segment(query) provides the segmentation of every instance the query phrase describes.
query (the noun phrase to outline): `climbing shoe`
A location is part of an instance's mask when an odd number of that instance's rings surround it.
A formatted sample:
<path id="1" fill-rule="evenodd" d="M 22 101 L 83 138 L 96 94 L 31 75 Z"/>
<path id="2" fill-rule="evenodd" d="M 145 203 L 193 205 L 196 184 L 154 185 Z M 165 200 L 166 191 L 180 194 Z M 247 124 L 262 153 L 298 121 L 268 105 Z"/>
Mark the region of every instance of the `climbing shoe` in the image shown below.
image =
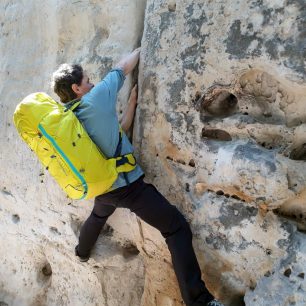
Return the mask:
<path id="1" fill-rule="evenodd" d="M 82 262 L 87 262 L 89 260 L 90 256 L 89 255 L 84 257 L 79 255 L 78 250 L 78 244 L 75 248 L 75 255 L 80 258 L 78 259 Z"/>
<path id="2" fill-rule="evenodd" d="M 214 299 L 215 300 L 210 301 L 207 305 L 208 306 L 225 306 L 223 304 Z"/>

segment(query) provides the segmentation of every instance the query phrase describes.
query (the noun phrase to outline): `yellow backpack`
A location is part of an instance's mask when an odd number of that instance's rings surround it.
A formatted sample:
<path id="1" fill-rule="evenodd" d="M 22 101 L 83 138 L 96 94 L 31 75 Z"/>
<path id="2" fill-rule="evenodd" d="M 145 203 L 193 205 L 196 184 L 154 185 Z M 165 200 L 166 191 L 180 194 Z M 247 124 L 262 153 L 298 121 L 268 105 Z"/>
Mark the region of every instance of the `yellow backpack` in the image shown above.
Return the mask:
<path id="1" fill-rule="evenodd" d="M 14 113 L 14 123 L 21 137 L 36 154 L 42 163 L 70 198 L 75 199 L 88 199 L 104 193 L 109 190 L 118 177 L 118 173 L 125 173 L 133 170 L 136 166 L 136 161 L 132 153 L 121 156 L 122 129 L 120 127 L 120 132 L 119 143 L 116 152 L 116 157 L 107 159 L 90 138 L 80 122 L 72 111 L 81 103 L 77 101 L 70 108 L 66 107 L 55 101 L 45 93 L 40 92 L 31 94 L 21 101 Z"/>

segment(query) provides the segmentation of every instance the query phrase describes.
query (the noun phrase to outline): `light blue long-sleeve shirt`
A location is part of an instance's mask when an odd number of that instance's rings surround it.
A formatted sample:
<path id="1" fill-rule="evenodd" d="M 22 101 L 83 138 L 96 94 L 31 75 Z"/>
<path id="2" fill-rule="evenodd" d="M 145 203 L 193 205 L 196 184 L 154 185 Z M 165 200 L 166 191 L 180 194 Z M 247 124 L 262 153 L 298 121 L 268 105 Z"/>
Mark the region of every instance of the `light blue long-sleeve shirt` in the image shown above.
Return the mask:
<path id="1" fill-rule="evenodd" d="M 124 82 L 125 78 L 123 71 L 120 69 L 113 69 L 107 74 L 105 78 L 101 81 L 86 94 L 82 97 L 81 102 L 74 112 L 77 117 L 83 125 L 90 137 L 101 150 L 107 158 L 114 157 L 119 140 L 119 123 L 116 108 L 117 94 Z M 133 152 L 134 151 L 133 147 L 125 133 L 123 133 L 121 155 Z M 144 174 L 139 165 L 132 171 L 127 173 L 128 182 L 132 183 Z M 109 191 L 128 185 L 122 173 L 120 173 L 117 179 Z"/>

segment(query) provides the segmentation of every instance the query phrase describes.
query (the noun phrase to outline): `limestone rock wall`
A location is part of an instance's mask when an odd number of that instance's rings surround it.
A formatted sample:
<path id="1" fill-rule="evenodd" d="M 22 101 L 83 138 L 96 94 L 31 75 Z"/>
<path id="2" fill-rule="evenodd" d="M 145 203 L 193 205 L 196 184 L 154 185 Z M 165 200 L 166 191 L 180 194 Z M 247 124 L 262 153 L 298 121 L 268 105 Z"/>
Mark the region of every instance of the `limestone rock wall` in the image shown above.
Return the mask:
<path id="1" fill-rule="evenodd" d="M 306 127 L 305 44 L 304 33 L 306 6 L 304 1 L 222 1 L 148 1 L 145 22 L 140 74 L 141 102 L 138 109 L 137 131 L 134 138 L 141 156 L 141 161 L 149 177 L 158 187 L 190 219 L 195 237 L 194 242 L 201 264 L 203 275 L 211 291 L 227 305 L 305 305 L 306 301 L 304 273 L 305 268 L 305 236 L 299 232 L 305 229 L 305 195 L 306 177 L 305 132 Z"/>
<path id="2" fill-rule="evenodd" d="M 76 202 L 68 199 L 18 136 L 12 121 L 12 115 L 17 104 L 30 92 L 45 91 L 54 96 L 50 88 L 51 74 L 62 62 L 78 62 L 82 64 L 94 82 L 98 81 L 122 56 L 137 47 L 142 36 L 145 1 L 41 1 L 3 0 L 0 5 L 0 72 L 1 112 L 0 129 L 1 149 L 0 159 L 2 171 L 0 179 L 0 305 L 18 306 L 67 305 L 140 305 L 144 289 L 144 263 L 135 245 L 135 241 L 138 234 L 138 226 L 135 218 L 124 211 L 118 211 L 110 220 L 110 224 L 105 230 L 98 242 L 92 259 L 86 264 L 80 263 L 74 255 L 74 251 L 80 226 L 92 209 L 92 201 Z M 119 98 L 118 112 L 123 107 L 130 89 L 131 78 L 128 78 Z"/>
<path id="3" fill-rule="evenodd" d="M 80 226 L 92 209 L 92 201 L 77 202 L 68 200 L 18 136 L 12 122 L 13 111 L 20 100 L 29 93 L 42 90 L 52 94 L 49 84 L 51 74 L 61 62 L 80 62 L 96 83 L 121 56 L 141 44 L 142 48 L 138 79 L 139 97 L 133 139 L 139 160 L 146 173 L 146 180 L 155 184 L 166 197 L 181 210 L 190 222 L 194 233 L 194 244 L 206 282 L 210 290 L 227 305 L 306 305 L 305 261 L 306 133 L 305 35 L 306 5 L 304 0 L 190 1 L 160 0 L 110 1 L 106 0 L 74 1 L 3 0 L 0 5 L 0 72 L 1 112 L 0 129 L 2 174 L 0 178 L 0 305 L 110 305 L 177 306 L 182 304 L 168 251 L 161 235 L 126 210 L 118 210 L 109 220 L 88 263 L 81 263 L 73 256 Z M 118 113 L 122 112 L 132 83 L 130 76 L 119 94 Z"/>

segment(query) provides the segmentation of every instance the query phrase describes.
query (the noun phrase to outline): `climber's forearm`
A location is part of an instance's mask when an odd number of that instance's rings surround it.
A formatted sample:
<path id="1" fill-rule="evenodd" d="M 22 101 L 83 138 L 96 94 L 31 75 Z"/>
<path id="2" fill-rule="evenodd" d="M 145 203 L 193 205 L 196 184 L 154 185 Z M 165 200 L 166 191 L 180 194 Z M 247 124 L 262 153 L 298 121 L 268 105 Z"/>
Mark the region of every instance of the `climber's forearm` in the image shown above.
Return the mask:
<path id="1" fill-rule="evenodd" d="M 126 76 L 128 74 L 135 68 L 136 64 L 137 65 L 139 58 L 140 52 L 140 48 L 137 48 L 131 53 L 122 59 L 116 66 L 116 68 L 121 68 Z"/>
<path id="2" fill-rule="evenodd" d="M 129 102 L 126 109 L 121 121 L 121 126 L 125 133 L 127 133 L 131 126 L 132 125 L 135 113 L 136 107 L 135 103 L 132 103 L 130 100 Z"/>

